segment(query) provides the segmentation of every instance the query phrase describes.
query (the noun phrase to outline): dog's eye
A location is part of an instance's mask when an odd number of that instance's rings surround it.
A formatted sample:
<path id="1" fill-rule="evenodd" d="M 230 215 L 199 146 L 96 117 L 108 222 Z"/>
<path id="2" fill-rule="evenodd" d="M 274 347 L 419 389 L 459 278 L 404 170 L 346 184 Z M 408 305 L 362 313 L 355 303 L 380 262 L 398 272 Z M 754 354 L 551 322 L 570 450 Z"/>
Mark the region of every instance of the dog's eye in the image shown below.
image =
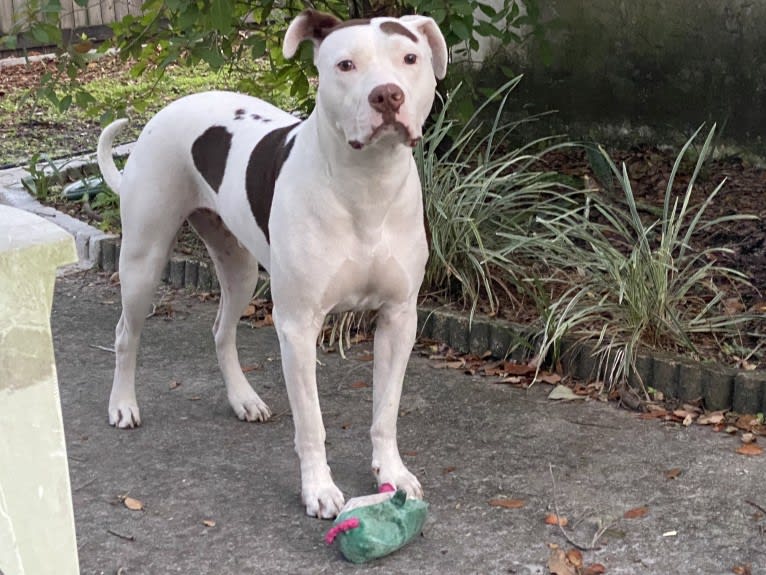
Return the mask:
<path id="1" fill-rule="evenodd" d="M 355 69 L 355 64 L 350 60 L 341 60 L 337 65 L 338 69 L 339 69 L 344 72 L 347 72 L 352 70 Z"/>
<path id="2" fill-rule="evenodd" d="M 414 65 L 417 61 L 417 55 L 415 54 L 410 54 L 412 53 L 405 55 L 404 60 L 405 64 L 410 65 Z"/>

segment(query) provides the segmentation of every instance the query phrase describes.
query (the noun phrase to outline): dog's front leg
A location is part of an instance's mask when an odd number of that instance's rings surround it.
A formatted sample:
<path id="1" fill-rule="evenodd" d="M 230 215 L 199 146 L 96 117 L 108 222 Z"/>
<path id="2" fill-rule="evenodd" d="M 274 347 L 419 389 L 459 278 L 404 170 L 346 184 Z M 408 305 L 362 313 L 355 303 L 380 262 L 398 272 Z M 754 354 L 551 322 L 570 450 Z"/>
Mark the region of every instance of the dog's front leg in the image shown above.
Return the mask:
<path id="1" fill-rule="evenodd" d="M 320 318 L 308 317 L 299 317 L 293 312 L 283 313 L 275 306 L 273 316 L 280 343 L 284 375 L 295 428 L 295 448 L 300 460 L 302 489 L 302 499 L 308 515 L 329 519 L 337 516 L 344 504 L 343 495 L 332 480 L 330 469 L 327 463 L 325 445 L 325 429 L 323 424 L 318 395 L 316 377 L 316 341 L 322 322 Z"/>
<path id="2" fill-rule="evenodd" d="M 384 307 L 379 312 L 374 342 L 373 395 L 373 421 L 371 431 L 373 451 L 372 467 L 379 484 L 390 483 L 398 489 L 404 489 L 409 496 L 422 498 L 422 488 L 416 477 L 408 471 L 401 459 L 397 443 L 397 419 L 405 371 L 416 336 L 417 322 L 416 303 L 413 301 L 401 306 Z"/>

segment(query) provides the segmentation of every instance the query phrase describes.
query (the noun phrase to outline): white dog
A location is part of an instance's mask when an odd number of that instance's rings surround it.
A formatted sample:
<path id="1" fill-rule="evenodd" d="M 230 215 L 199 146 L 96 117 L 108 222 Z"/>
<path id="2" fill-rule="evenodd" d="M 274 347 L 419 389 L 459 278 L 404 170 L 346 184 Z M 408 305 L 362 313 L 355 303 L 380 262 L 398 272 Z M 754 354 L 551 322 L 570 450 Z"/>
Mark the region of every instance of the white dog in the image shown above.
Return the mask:
<path id="1" fill-rule="evenodd" d="M 263 421 L 272 413 L 248 383 L 240 367 L 235 341 L 238 320 L 253 292 L 260 262 L 269 272 L 286 385 L 295 425 L 295 446 L 301 463 L 302 496 L 308 515 L 333 518 L 345 501 L 331 476 L 325 453 L 325 435 L 318 397 L 315 370 L 317 337 L 327 313 L 348 310 L 379 310 L 374 345 L 372 446 L 372 467 L 379 483 L 391 483 L 412 496 L 422 496 L 420 483 L 404 466 L 397 447 L 396 422 L 404 373 L 416 334 L 416 297 L 422 281 L 427 255 L 420 182 L 412 154 L 433 103 L 436 79 L 445 76 L 448 48 L 434 20 L 421 16 L 344 21 L 308 9 L 291 22 L 282 49 L 291 58 L 304 40 L 312 41 L 320 80 L 315 111 L 303 122 L 261 100 L 233 93 L 209 92 L 182 98 L 163 109 L 146 124 L 121 176 L 111 157 L 112 140 L 126 120 L 117 121 L 104 130 L 98 144 L 98 161 L 107 184 L 120 194 L 123 235 L 119 262 L 123 311 L 116 329 L 116 365 L 109 407 L 109 423 L 124 428 L 141 424 L 134 386 L 137 348 L 144 319 L 179 226 L 187 218 L 204 241 L 215 265 L 221 288 L 220 308 L 213 329 L 217 354 L 231 404 L 239 419 Z"/>

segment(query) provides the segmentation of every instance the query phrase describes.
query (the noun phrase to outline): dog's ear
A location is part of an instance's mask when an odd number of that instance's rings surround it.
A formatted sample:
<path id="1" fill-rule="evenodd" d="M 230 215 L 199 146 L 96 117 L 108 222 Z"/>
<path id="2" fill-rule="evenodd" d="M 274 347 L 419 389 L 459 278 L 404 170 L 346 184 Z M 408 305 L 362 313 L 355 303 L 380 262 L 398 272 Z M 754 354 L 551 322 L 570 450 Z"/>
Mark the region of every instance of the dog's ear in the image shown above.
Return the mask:
<path id="1" fill-rule="evenodd" d="M 285 35 L 283 43 L 283 55 L 288 59 L 293 57 L 296 53 L 300 44 L 304 41 L 309 40 L 313 42 L 316 49 L 329 32 L 333 28 L 342 23 L 342 21 L 333 15 L 308 9 L 300 13 L 291 23 Z"/>
<path id="2" fill-rule="evenodd" d="M 445 77 L 448 60 L 448 51 L 445 39 L 441 31 L 435 21 L 429 17 L 418 15 L 401 16 L 401 20 L 417 30 L 425 37 L 430 47 L 432 55 L 432 63 L 435 77 L 442 80 Z"/>

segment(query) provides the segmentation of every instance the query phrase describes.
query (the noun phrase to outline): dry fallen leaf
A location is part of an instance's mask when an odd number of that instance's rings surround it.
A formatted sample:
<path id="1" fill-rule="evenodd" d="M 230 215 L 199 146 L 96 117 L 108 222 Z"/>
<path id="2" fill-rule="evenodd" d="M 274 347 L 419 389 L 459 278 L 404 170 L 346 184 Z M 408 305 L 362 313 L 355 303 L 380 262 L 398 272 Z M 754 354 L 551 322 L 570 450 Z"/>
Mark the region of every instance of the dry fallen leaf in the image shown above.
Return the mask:
<path id="1" fill-rule="evenodd" d="M 742 430 L 746 431 L 750 431 L 754 427 L 756 427 L 759 423 L 758 417 L 754 415 L 750 414 L 746 414 L 741 416 L 737 419 L 735 423 L 736 427 Z"/>
<path id="2" fill-rule="evenodd" d="M 733 567 L 731 571 L 736 575 L 752 575 L 751 565 L 747 564 L 737 565 Z"/>
<path id="3" fill-rule="evenodd" d="M 524 364 L 517 364 L 510 362 L 505 361 L 503 364 L 502 368 L 504 372 L 510 375 L 530 375 L 534 374 L 538 370 L 535 366 Z"/>
<path id="4" fill-rule="evenodd" d="M 577 549 L 571 549 L 566 552 L 566 557 L 569 562 L 577 569 L 581 568 L 583 564 L 583 560 L 582 553 Z"/>
<path id="5" fill-rule="evenodd" d="M 756 435 L 751 432 L 747 432 L 742 434 L 741 439 L 742 443 L 746 444 L 753 443 L 756 441 Z"/>
<path id="6" fill-rule="evenodd" d="M 214 520 L 208 519 L 206 519 L 201 522 L 207 527 L 215 527 L 216 523 Z"/>
<path id="7" fill-rule="evenodd" d="M 267 314 L 261 319 L 257 320 L 252 324 L 254 328 L 259 328 L 266 327 L 274 325 L 273 318 L 271 314 Z"/>
<path id="8" fill-rule="evenodd" d="M 518 509 L 524 507 L 526 501 L 519 499 L 513 499 L 502 497 L 489 500 L 489 505 L 493 507 L 498 507 L 508 509 Z"/>
<path id="9" fill-rule="evenodd" d="M 564 385 L 558 384 L 548 395 L 548 399 L 553 400 L 561 400 L 565 401 L 578 400 L 583 400 L 587 398 L 584 396 L 578 395 L 573 392 L 570 388 Z"/>
<path id="10" fill-rule="evenodd" d="M 763 449 L 754 443 L 745 443 L 735 451 L 741 455 L 750 456 L 758 456 L 763 453 Z"/>
<path id="11" fill-rule="evenodd" d="M 544 522 L 548 525 L 559 525 L 563 527 L 568 525 L 568 520 L 566 517 L 562 517 L 558 516 L 554 513 L 549 513 L 544 517 Z"/>
<path id="12" fill-rule="evenodd" d="M 575 568 L 568 562 L 566 553 L 561 549 L 553 549 L 550 555 L 547 565 L 551 575 L 577 575 Z"/>
<path id="13" fill-rule="evenodd" d="M 648 515 L 649 511 L 648 507 L 643 506 L 639 507 L 633 508 L 625 512 L 623 516 L 626 519 L 633 519 L 642 518 Z"/>
<path id="14" fill-rule="evenodd" d="M 130 510 L 135 511 L 142 511 L 144 508 L 144 504 L 140 500 L 127 496 L 123 498 L 123 502 L 124 506 Z"/>
<path id="15" fill-rule="evenodd" d="M 666 479 L 671 480 L 678 478 L 682 473 L 682 469 L 680 468 L 673 468 L 663 472 L 663 476 L 664 475 Z"/>
<path id="16" fill-rule="evenodd" d="M 563 379 L 560 375 L 553 373 L 543 372 L 538 375 L 536 379 L 541 382 L 554 385 L 559 383 Z"/>
<path id="17" fill-rule="evenodd" d="M 241 318 L 249 318 L 255 315 L 256 313 L 256 307 L 252 304 L 248 304 L 247 306 L 241 315 Z"/>
<path id="18" fill-rule="evenodd" d="M 701 425 L 718 425 L 725 421 L 725 415 L 723 411 L 716 411 L 710 413 L 704 414 L 698 418 L 697 423 Z"/>
<path id="19" fill-rule="evenodd" d="M 357 381 L 353 383 L 349 386 L 353 389 L 362 389 L 370 387 L 369 384 L 364 381 Z"/>
<path id="20" fill-rule="evenodd" d="M 595 563 L 588 566 L 586 566 L 582 572 L 582 575 L 602 575 L 606 573 L 606 569 L 604 565 L 597 563 Z"/>
<path id="21" fill-rule="evenodd" d="M 173 390 L 181 386 L 181 384 L 179 381 L 173 380 L 169 385 L 169 389 L 172 390 Z"/>

